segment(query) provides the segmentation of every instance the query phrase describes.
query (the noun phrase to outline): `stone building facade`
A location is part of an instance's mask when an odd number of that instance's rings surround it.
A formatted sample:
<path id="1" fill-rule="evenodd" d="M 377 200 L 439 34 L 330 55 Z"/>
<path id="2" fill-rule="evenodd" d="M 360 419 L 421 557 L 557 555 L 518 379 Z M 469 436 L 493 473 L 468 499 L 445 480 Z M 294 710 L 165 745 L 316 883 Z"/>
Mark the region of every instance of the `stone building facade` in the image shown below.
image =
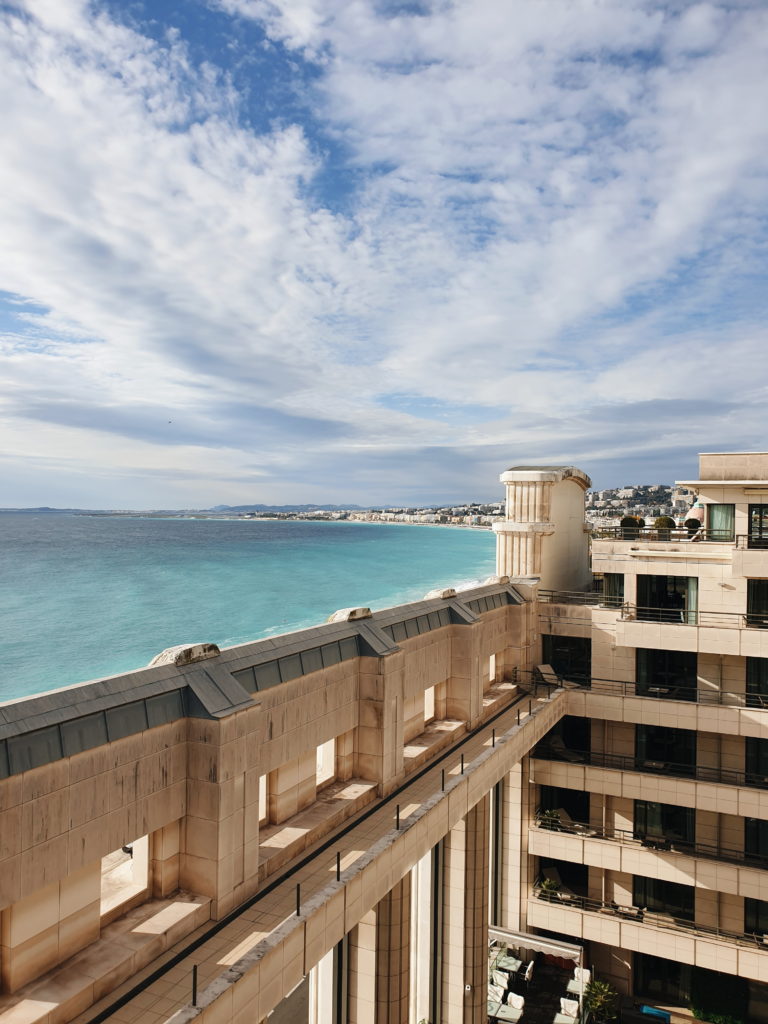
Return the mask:
<path id="1" fill-rule="evenodd" d="M 79 1022 L 318 1022 L 404 1024 L 542 1019 L 545 990 L 510 974 L 510 996 L 496 1000 L 499 956 L 561 970 L 568 960 L 610 982 L 631 1002 L 653 1004 L 676 1020 L 691 1020 L 690 989 L 734 978 L 751 1020 L 767 1020 L 768 826 L 768 455 L 705 455 L 694 489 L 707 513 L 698 537 L 684 531 L 641 531 L 593 540 L 591 573 L 582 501 L 590 479 L 572 467 L 515 467 L 501 476 L 507 490 L 506 520 L 496 525 L 499 575 L 469 590 L 432 592 L 422 601 L 378 612 L 347 608 L 323 626 L 221 651 L 204 644 L 170 652 L 142 671 L 0 705 L 0 1024 Z M 584 985 L 548 1018 L 585 1005 Z"/>

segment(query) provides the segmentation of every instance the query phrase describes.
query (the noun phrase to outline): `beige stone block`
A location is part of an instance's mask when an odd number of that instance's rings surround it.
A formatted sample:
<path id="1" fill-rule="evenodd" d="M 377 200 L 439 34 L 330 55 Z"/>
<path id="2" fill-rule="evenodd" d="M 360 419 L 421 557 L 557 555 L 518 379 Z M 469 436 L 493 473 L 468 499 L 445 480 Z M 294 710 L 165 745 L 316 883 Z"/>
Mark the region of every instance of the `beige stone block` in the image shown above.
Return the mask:
<path id="1" fill-rule="evenodd" d="M 33 769 L 22 774 L 22 798 L 24 803 L 46 796 L 69 785 L 70 779 L 70 763 L 72 759 L 64 759 Z"/>
<path id="2" fill-rule="evenodd" d="M 217 864 L 213 861 L 188 854 L 182 854 L 180 864 L 180 883 L 183 888 L 213 898 L 217 895 Z"/>
<path id="3" fill-rule="evenodd" d="M 17 855 L 3 862 L 0 868 L 0 910 L 7 906 L 16 902 L 21 898 L 21 855 Z"/>
<path id="4" fill-rule="evenodd" d="M 104 815 L 109 811 L 110 797 L 110 778 L 108 773 L 95 776 L 69 787 L 69 828 L 80 826 L 90 819 Z"/>
<path id="5" fill-rule="evenodd" d="M 57 881 L 67 874 L 69 864 L 68 855 L 68 836 L 65 834 L 45 843 L 41 843 L 21 856 L 21 896 L 25 897 Z"/>
<path id="6" fill-rule="evenodd" d="M 88 906 L 82 907 L 74 913 L 59 921 L 59 961 L 63 961 L 85 947 L 98 940 L 100 935 L 100 903 L 98 900 Z"/>
<path id="7" fill-rule="evenodd" d="M 0 812 L 0 862 L 16 855 L 21 851 L 21 832 L 22 810 L 19 805 Z"/>
<path id="8" fill-rule="evenodd" d="M 38 930 L 32 937 L 10 947 L 4 945 L 2 962 L 0 968 L 4 987 L 9 992 L 14 992 L 57 964 L 58 960 L 58 923 L 47 928 Z"/>
<path id="9" fill-rule="evenodd" d="M 23 776 L 15 775 L 0 781 L 0 812 L 8 810 L 21 804 L 23 788 L 22 784 Z"/>
<path id="10" fill-rule="evenodd" d="M 101 887 L 101 863 L 97 861 L 69 874 L 59 885 L 59 913 L 62 918 L 66 918 L 80 910 L 100 901 Z"/>

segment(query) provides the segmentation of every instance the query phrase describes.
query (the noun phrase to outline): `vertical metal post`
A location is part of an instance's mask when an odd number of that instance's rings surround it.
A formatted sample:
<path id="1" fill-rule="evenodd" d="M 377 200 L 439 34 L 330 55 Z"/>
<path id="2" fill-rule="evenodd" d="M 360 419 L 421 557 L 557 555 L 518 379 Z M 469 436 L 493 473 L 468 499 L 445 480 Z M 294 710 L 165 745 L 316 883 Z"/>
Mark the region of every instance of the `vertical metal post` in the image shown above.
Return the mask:
<path id="1" fill-rule="evenodd" d="M 492 745 L 495 749 L 496 741 L 496 734 L 495 727 L 492 731 Z"/>
<path id="2" fill-rule="evenodd" d="M 396 829 L 399 830 L 400 828 L 400 806 L 398 803 L 396 806 Z"/>
<path id="3" fill-rule="evenodd" d="M 297 883 L 296 888 L 296 916 L 300 916 L 301 895 L 300 892 L 300 883 Z"/>
<path id="4" fill-rule="evenodd" d="M 198 965 L 194 964 L 192 968 L 192 1005 L 197 1007 L 198 972 Z"/>
<path id="5" fill-rule="evenodd" d="M 336 858 L 336 880 L 340 882 L 341 870 L 341 855 L 340 851 L 337 851 Z"/>
<path id="6" fill-rule="evenodd" d="M 464 772 L 464 754 L 462 754 L 461 757 L 461 773 L 463 776 Z"/>
<path id="7" fill-rule="evenodd" d="M 441 769 L 441 789 L 444 793 L 445 789 L 445 769 Z"/>
<path id="8" fill-rule="evenodd" d="M 517 711 L 517 724 L 519 727 L 520 723 L 520 710 L 518 706 Z"/>

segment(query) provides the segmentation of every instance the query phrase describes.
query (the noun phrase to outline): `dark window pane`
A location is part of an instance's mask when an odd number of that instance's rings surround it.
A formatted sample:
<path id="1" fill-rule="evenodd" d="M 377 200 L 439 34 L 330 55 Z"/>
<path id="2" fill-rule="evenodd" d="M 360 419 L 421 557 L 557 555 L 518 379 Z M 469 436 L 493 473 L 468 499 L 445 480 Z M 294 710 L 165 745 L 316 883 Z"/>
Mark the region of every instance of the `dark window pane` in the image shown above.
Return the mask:
<path id="1" fill-rule="evenodd" d="M 265 690 L 280 684 L 281 680 L 279 666 L 277 661 L 272 661 L 254 667 L 254 674 L 257 691 Z"/>
<path id="2" fill-rule="evenodd" d="M 60 736 L 58 726 L 53 726 L 21 736 L 9 738 L 7 742 L 11 774 L 16 774 L 51 762 L 60 759 L 62 755 Z"/>
<path id="3" fill-rule="evenodd" d="M 555 672 L 568 679 L 580 682 L 588 682 L 591 678 L 591 642 L 588 638 L 568 637 L 542 634 L 543 663 L 551 665 Z"/>
<path id="4" fill-rule="evenodd" d="M 693 774 L 696 763 L 696 733 L 691 730 L 684 730 L 654 726 L 636 725 L 636 759 L 641 769 L 647 761 L 654 768 L 669 766 L 677 771 Z"/>
<path id="5" fill-rule="evenodd" d="M 768 579 L 747 579 L 747 626 L 762 628 L 768 628 Z"/>
<path id="6" fill-rule="evenodd" d="M 667 914 L 676 919 L 687 921 L 694 921 L 694 887 L 640 876 L 633 876 L 633 903 L 636 907 L 644 908 L 653 913 Z"/>
<path id="7" fill-rule="evenodd" d="M 146 707 L 144 701 L 136 701 L 129 704 L 107 710 L 106 718 L 108 737 L 111 742 L 144 731 L 148 726 Z"/>
<path id="8" fill-rule="evenodd" d="M 319 648 L 314 648 L 301 653 L 301 659 L 303 674 L 307 674 L 322 669 L 323 665 L 321 652 Z"/>
<path id="9" fill-rule="evenodd" d="M 321 654 L 323 667 L 330 667 L 341 662 L 341 655 L 338 642 L 324 645 L 321 649 Z"/>
<path id="10" fill-rule="evenodd" d="M 768 782 L 768 740 L 751 737 L 746 737 L 745 768 L 749 782 L 754 783 Z"/>
<path id="11" fill-rule="evenodd" d="M 768 548 L 768 504 L 750 504 L 748 509 L 749 521 L 748 546 L 751 548 Z"/>
<path id="12" fill-rule="evenodd" d="M 407 639 L 407 632 L 404 622 L 394 624 L 391 628 L 394 641 L 399 643 Z"/>
<path id="13" fill-rule="evenodd" d="M 151 698 L 147 698 L 146 703 L 148 724 L 150 728 L 176 721 L 184 716 L 183 704 L 180 691 L 172 691 Z"/>
<path id="14" fill-rule="evenodd" d="M 349 637 L 339 641 L 339 646 L 342 660 L 347 660 L 358 656 L 358 642 L 357 637 Z"/>
<path id="15" fill-rule="evenodd" d="M 746 933 L 761 935 L 768 934 L 768 902 L 758 900 L 746 897 L 744 901 L 745 919 L 744 929 Z"/>
<path id="16" fill-rule="evenodd" d="M 107 733 L 105 715 L 102 712 L 61 724 L 62 749 L 65 756 L 70 756 L 107 743 Z"/>
<path id="17" fill-rule="evenodd" d="M 278 659 L 280 671 L 281 681 L 286 682 L 299 677 L 303 674 L 300 654 L 297 654 Z"/>
<path id="18" fill-rule="evenodd" d="M 697 656 L 695 652 L 684 652 L 638 648 L 636 654 L 636 691 L 638 695 L 680 700 L 695 700 L 697 681 Z"/>

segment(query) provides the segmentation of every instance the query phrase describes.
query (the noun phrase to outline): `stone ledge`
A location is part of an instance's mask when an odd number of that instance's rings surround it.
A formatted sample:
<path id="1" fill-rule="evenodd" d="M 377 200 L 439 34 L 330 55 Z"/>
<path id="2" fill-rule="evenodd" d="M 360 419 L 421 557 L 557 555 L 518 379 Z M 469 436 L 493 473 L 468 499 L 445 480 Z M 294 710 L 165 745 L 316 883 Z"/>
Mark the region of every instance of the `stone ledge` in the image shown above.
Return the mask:
<path id="1" fill-rule="evenodd" d="M 450 719 L 441 719 L 430 722 L 422 733 L 410 740 L 404 747 L 403 763 L 406 776 L 430 760 L 436 753 L 455 742 L 466 730 L 466 722 Z"/>
<path id="2" fill-rule="evenodd" d="M 98 940 L 65 962 L 11 995 L 0 997 L 0 1024 L 63 1024 L 85 1010 L 130 977 L 149 964 L 162 953 L 210 919 L 210 899 L 181 891 L 174 897 L 162 900 L 152 900 L 130 911 L 118 920 L 104 928 Z"/>
<path id="3" fill-rule="evenodd" d="M 316 801 L 307 808 L 278 825 L 269 825 L 259 830 L 259 865 L 258 878 L 260 883 L 297 856 L 309 846 L 326 835 L 374 799 L 377 791 L 377 784 L 360 778 L 346 781 L 336 781 L 327 786 L 318 793 Z"/>

